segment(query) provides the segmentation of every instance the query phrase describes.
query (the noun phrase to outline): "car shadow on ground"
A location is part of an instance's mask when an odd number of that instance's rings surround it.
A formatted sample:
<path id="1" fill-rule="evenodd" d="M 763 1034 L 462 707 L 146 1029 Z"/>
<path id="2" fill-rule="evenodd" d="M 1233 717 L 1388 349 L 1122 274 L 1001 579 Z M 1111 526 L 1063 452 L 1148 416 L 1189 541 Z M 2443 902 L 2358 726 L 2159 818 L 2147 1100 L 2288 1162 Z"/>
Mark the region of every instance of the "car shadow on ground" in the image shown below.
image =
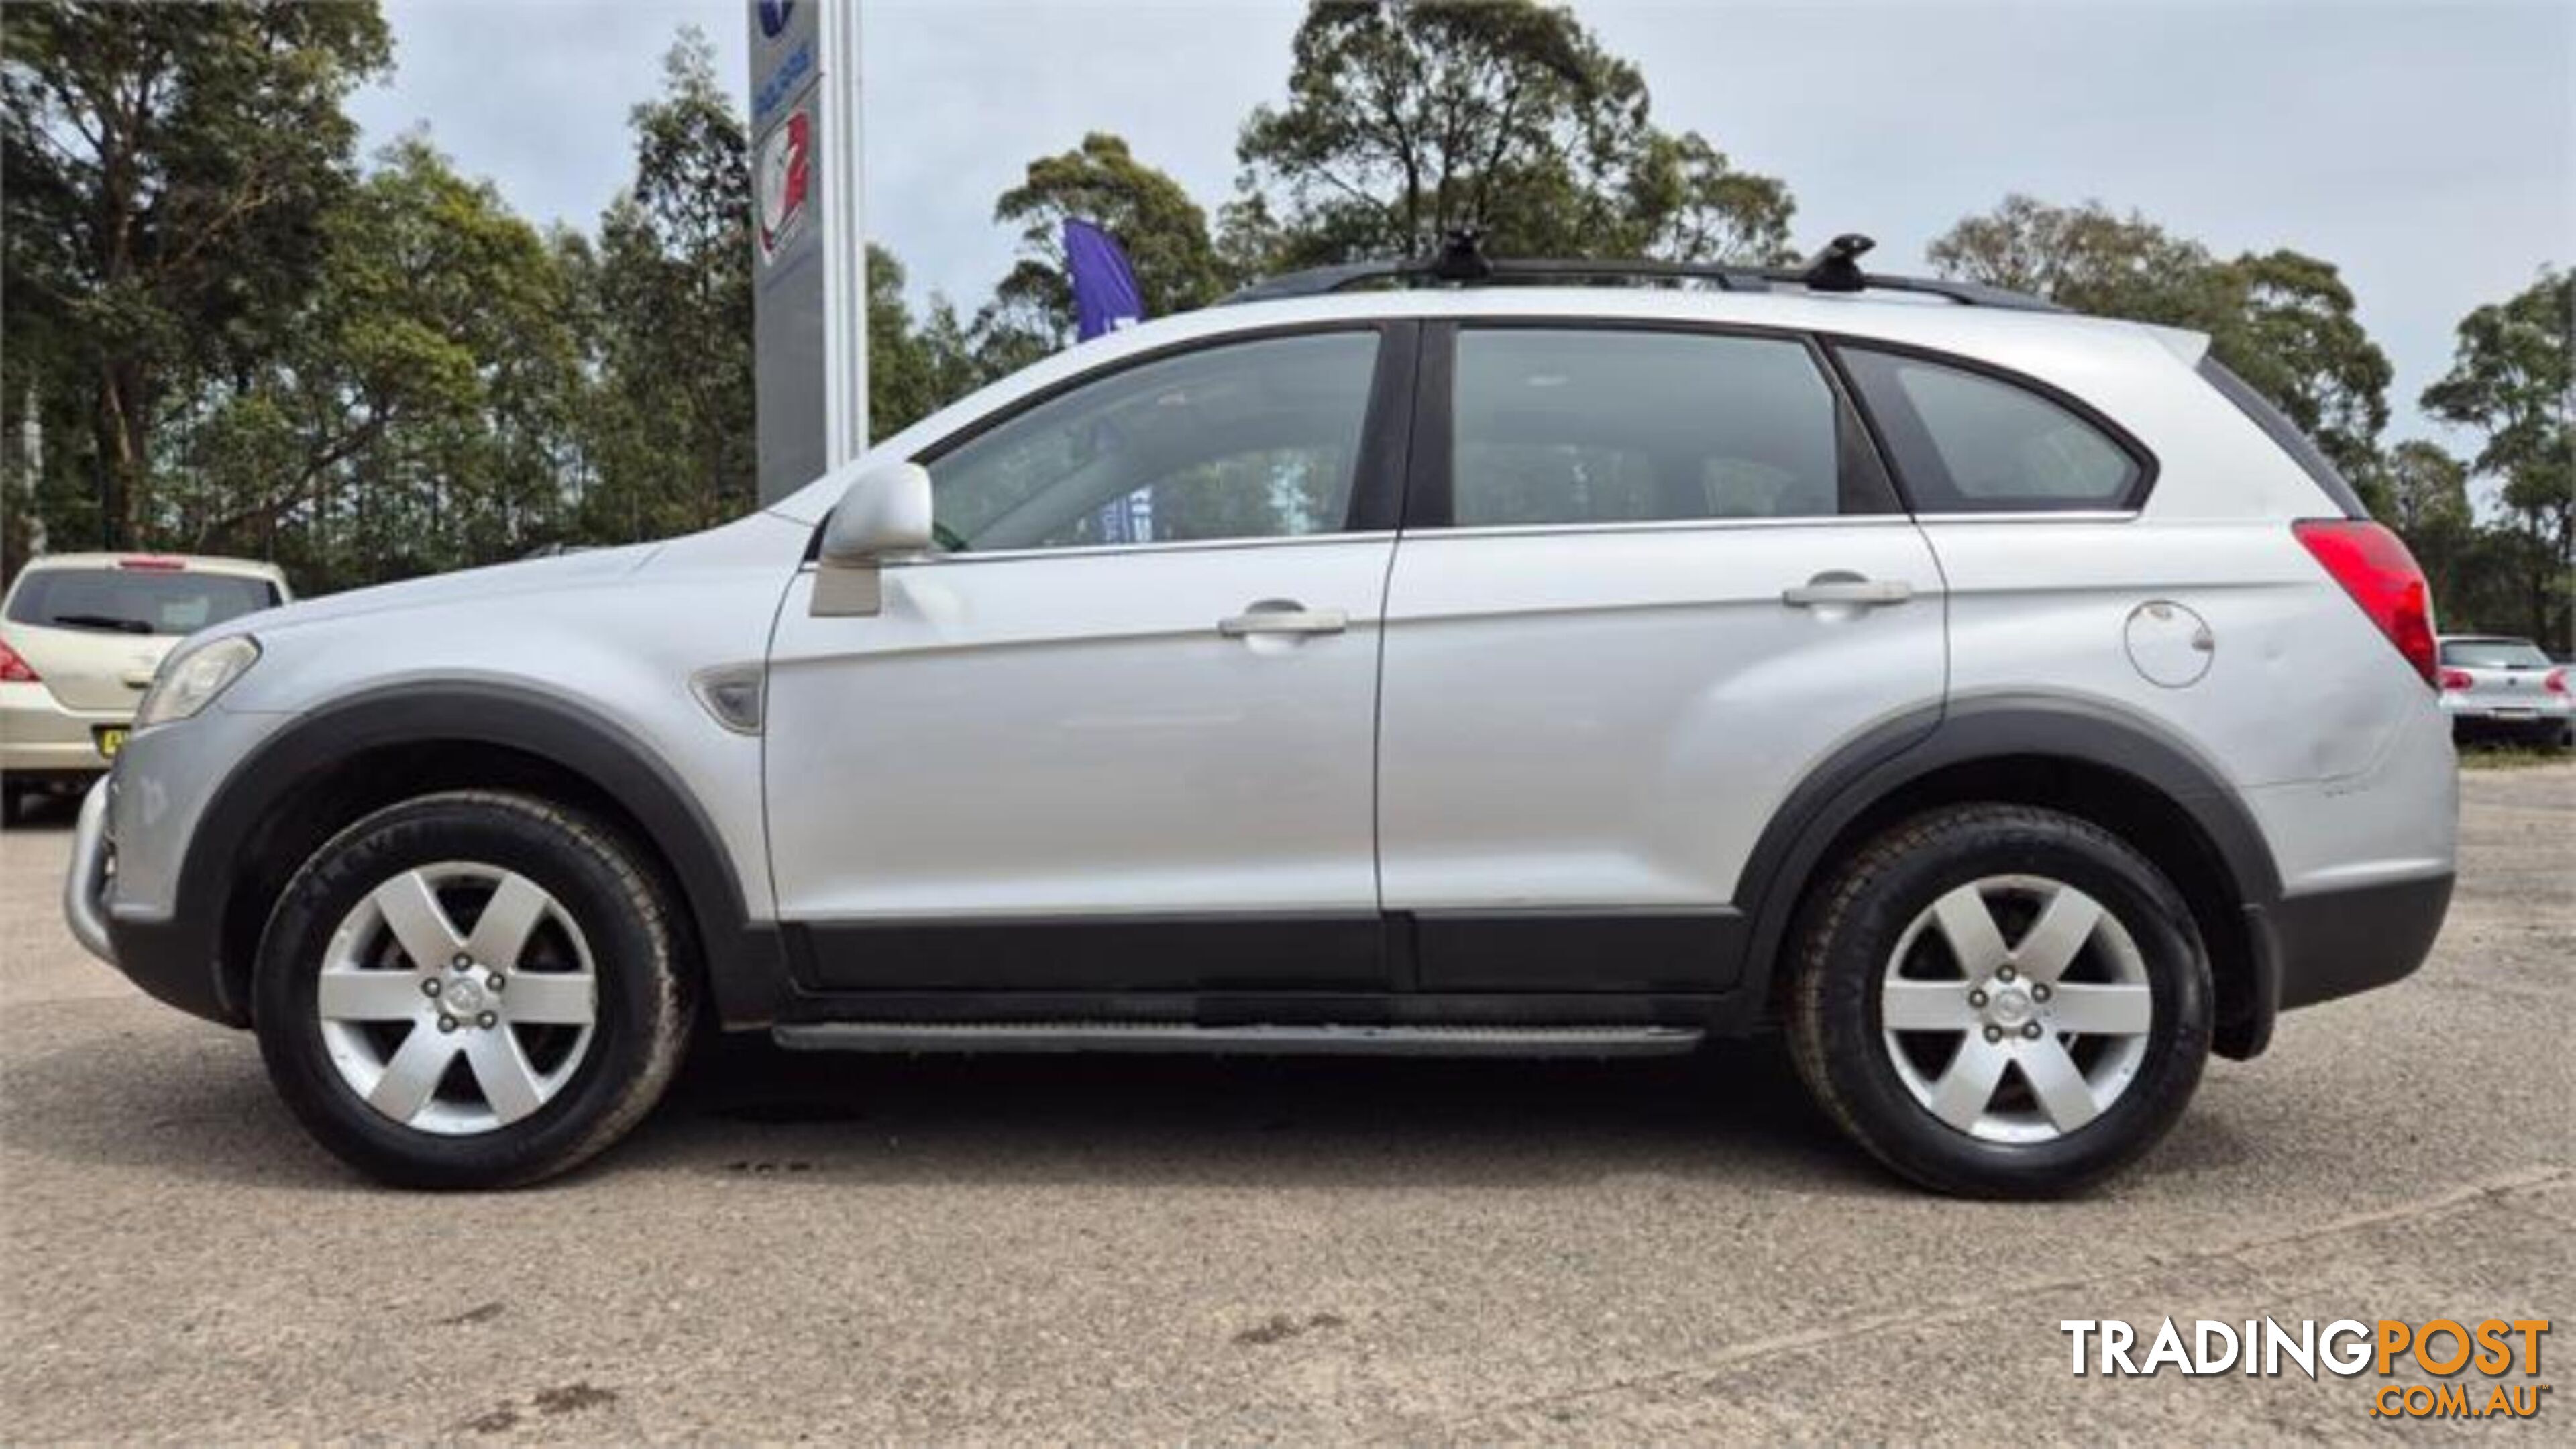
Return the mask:
<path id="1" fill-rule="evenodd" d="M 82 797 L 79 792 L 55 792 L 31 797 L 20 805 L 18 812 L 0 820 L 0 829 L 37 833 L 68 832 L 76 825 Z"/>
<path id="2" fill-rule="evenodd" d="M 1777 1043 L 1756 1041 L 1680 1058 L 1622 1061 L 1549 1061 L 1023 1056 L 909 1058 L 784 1052 L 758 1037 L 703 1041 L 666 1101 L 632 1138 L 548 1190 L 585 1193 L 631 1177 L 678 1172 L 845 1185 L 1215 1184 L 1273 1188 L 1527 1187 L 1638 1173 L 1721 1177 L 1782 1191 L 1873 1194 L 1903 1190 L 1846 1144 L 1807 1100 Z M 137 1075 L 128 1053 L 69 1047 L 18 1056 L 0 1068 L 0 1131 L 13 1151 L 269 1188 L 363 1191 L 366 1185 L 310 1144 L 271 1089 L 249 1036 L 181 1025 L 182 1040 L 130 1047 L 156 1064 Z"/>

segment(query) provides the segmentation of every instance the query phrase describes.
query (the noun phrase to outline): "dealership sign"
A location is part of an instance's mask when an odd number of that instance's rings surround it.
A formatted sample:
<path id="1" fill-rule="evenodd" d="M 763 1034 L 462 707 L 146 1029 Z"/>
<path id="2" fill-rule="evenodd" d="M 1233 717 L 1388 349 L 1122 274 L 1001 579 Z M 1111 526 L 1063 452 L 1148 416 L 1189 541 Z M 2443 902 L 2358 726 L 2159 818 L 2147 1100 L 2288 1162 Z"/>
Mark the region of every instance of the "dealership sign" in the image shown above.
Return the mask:
<path id="1" fill-rule="evenodd" d="M 793 113 L 765 139 L 758 153 L 756 182 L 760 258 L 764 266 L 774 261 L 779 251 L 796 237 L 810 215 L 812 117 L 801 109 Z"/>
<path id="2" fill-rule="evenodd" d="M 857 455 L 865 444 L 864 255 L 860 217 L 858 0 L 748 0 L 755 310 L 755 370 L 759 491 L 763 503 L 775 501 Z"/>

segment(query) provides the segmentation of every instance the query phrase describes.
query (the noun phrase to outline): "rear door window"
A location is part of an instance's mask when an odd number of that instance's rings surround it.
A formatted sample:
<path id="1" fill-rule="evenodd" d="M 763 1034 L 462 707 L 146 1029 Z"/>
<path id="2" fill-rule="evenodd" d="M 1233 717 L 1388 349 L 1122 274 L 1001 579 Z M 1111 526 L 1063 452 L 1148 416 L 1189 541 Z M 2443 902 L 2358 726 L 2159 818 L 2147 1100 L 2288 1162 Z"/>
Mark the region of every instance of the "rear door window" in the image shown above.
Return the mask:
<path id="1" fill-rule="evenodd" d="M 1839 352 L 1878 428 L 1918 513 L 2122 509 L 2136 506 L 2146 472 L 2141 461 L 2122 443 L 2072 409 L 2036 391 L 1966 368 L 1860 347 L 1846 347 Z"/>
<path id="2" fill-rule="evenodd" d="M 1510 327 L 1465 329 L 1457 336 L 1453 407 L 1453 523 L 1459 527 L 1830 517 L 1842 511 L 1838 401 L 1806 345 L 1786 339 L 1640 330 Z"/>
<path id="3" fill-rule="evenodd" d="M 275 586 L 262 578 L 188 571 L 114 568 L 33 569 L 23 574 L 7 605 L 10 621 L 37 626 L 140 635 L 182 635 L 278 604 Z"/>

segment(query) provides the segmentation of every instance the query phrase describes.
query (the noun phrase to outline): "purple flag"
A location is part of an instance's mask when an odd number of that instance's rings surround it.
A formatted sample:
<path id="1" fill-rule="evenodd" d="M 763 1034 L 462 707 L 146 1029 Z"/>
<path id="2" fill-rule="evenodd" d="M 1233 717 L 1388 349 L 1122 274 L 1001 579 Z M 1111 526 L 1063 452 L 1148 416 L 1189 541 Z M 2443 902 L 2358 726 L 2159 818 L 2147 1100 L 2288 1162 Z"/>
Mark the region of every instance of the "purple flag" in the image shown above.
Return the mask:
<path id="1" fill-rule="evenodd" d="M 1110 235 L 1092 223 L 1069 218 L 1063 223 L 1063 239 L 1077 322 L 1077 341 L 1085 341 L 1142 320 L 1145 313 L 1135 278 L 1126 255 Z M 1101 543 L 1150 542 L 1154 536 L 1150 493 L 1140 489 L 1104 503 L 1096 516 Z"/>
<path id="2" fill-rule="evenodd" d="M 1077 340 L 1087 340 L 1143 319 L 1144 308 L 1128 259 L 1111 235 L 1092 223 L 1068 218 L 1063 225 L 1063 239 L 1077 319 Z"/>

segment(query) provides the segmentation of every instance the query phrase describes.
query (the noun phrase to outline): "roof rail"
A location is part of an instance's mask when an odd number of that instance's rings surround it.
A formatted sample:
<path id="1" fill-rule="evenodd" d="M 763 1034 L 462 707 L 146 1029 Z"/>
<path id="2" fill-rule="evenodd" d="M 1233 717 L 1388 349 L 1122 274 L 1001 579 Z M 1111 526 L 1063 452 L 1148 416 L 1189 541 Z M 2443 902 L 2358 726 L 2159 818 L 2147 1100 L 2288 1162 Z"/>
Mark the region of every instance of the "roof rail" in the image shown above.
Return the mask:
<path id="1" fill-rule="evenodd" d="M 1772 268 L 1649 259 L 1531 259 L 1486 257 L 1475 229 L 1462 228 L 1449 232 L 1437 257 L 1363 261 L 1297 271 L 1258 281 L 1222 299 L 1225 304 L 1328 295 L 1370 283 L 1469 285 L 1630 280 L 1707 282 L 1729 292 L 1768 292 L 1799 285 L 1810 291 L 1847 294 L 1873 290 L 1937 296 L 1962 304 L 2013 310 L 2058 312 L 2066 309 L 2031 295 L 1977 283 L 1863 273 L 1857 259 L 1875 245 L 1870 238 L 1856 234 L 1840 235 L 1804 267 Z"/>

